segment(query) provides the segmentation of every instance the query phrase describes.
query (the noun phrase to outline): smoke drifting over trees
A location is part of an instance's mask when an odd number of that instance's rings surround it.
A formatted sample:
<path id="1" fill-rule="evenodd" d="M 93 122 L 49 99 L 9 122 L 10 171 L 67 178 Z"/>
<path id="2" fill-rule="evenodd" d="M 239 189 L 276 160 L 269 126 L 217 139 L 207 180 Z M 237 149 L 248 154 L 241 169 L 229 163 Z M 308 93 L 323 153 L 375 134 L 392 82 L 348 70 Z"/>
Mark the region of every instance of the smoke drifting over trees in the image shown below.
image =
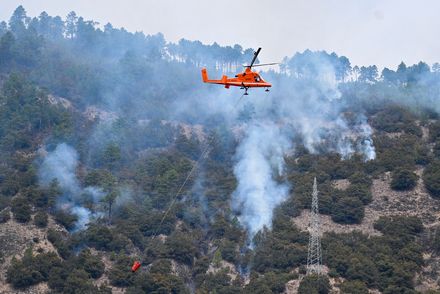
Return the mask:
<path id="1" fill-rule="evenodd" d="M 233 74 L 252 58 L 254 49 L 231 46 L 210 45 L 183 39 L 177 43 L 167 42 L 162 34 L 147 35 L 89 21 L 72 12 L 64 19 L 43 13 L 31 19 L 20 5 L 8 22 L 0 22 L 0 148 L 4 156 L 0 169 L 1 209 L 10 206 L 16 220 L 29 221 L 32 208 L 40 213 L 49 213 L 72 233 L 72 239 L 51 233 L 50 238 L 65 263 L 71 267 L 75 249 L 92 247 L 103 252 L 118 252 L 109 275 L 112 285 L 130 288 L 132 292 L 179 291 L 187 286 L 208 291 L 252 291 L 263 285 L 278 293 L 292 276 L 292 270 L 305 262 L 307 238 L 290 221 L 309 205 L 312 178 L 317 177 L 320 186 L 320 213 L 330 215 L 333 221 L 343 224 L 360 223 L 371 198 L 372 177 L 403 167 L 409 174 L 417 165 L 427 166 L 423 177 L 431 194 L 438 198 L 438 158 L 440 126 L 435 121 L 440 110 L 440 66 L 423 63 L 407 66 L 403 62 L 394 70 L 386 68 L 381 71 L 374 65 L 362 66 L 352 65 L 347 57 L 323 51 L 306 51 L 284 58 L 279 70 L 261 73 L 273 86 L 270 93 L 252 89 L 240 102 L 241 91 L 201 83 L 200 68 L 207 67 L 210 75 Z M 392 245 L 386 237 L 377 238 L 374 249 L 387 257 L 387 267 L 402 270 L 380 278 L 376 261 L 366 264 L 375 277 L 365 278 L 360 286 L 392 291 L 394 281 L 404 277 L 412 280 L 409 268 L 419 269 L 421 251 L 414 242 L 418 231 L 398 235 Z M 334 272 L 348 280 L 362 279 L 354 272 L 365 257 L 355 250 L 358 245 L 369 249 L 370 238 L 356 236 L 354 244 L 345 240 L 352 238 L 333 235 L 324 240 L 330 240 L 328 264 Z M 249 286 L 216 268 L 226 260 L 236 269 L 249 269 L 253 274 Z M 130 253 L 152 266 L 137 279 L 125 274 Z M 402 266 L 390 247 L 402 247 L 407 239 L 405 250 L 414 260 Z M 209 151 L 183 189 L 179 190 L 196 161 L 208 146 Z M 342 179 L 351 183 L 345 191 L 334 189 L 332 181 Z M 45 276 L 51 288 L 61 292 L 66 285 Z M 350 253 L 350 259 L 341 266 L 341 248 Z M 175 264 L 187 276 L 169 274 Z M 394 220 L 382 219 L 380 231 Z M 430 138 L 425 138 L 422 126 L 429 129 Z M 422 140 L 430 140 L 432 152 Z M 28 262 L 34 264 L 30 256 L 18 266 Z M 406 284 L 404 289 L 412 289 L 414 285 Z M 73 275 L 65 272 L 54 277 Z M 90 280 L 87 274 L 77 275 Z"/>

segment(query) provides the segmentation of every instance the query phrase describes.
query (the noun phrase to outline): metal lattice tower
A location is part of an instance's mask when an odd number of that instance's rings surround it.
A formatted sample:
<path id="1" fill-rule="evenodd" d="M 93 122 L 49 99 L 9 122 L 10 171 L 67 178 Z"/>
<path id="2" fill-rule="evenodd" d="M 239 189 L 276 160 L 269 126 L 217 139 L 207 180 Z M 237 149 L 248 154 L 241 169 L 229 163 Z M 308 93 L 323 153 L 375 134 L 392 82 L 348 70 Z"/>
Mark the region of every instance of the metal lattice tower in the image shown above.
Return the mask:
<path id="1" fill-rule="evenodd" d="M 321 245 L 320 228 L 318 208 L 318 194 L 316 176 L 314 179 L 312 198 L 312 203 L 310 219 L 309 228 L 309 233 L 310 233 L 308 250 L 307 267 L 307 275 L 312 274 L 321 274 L 322 270 L 322 256 Z"/>

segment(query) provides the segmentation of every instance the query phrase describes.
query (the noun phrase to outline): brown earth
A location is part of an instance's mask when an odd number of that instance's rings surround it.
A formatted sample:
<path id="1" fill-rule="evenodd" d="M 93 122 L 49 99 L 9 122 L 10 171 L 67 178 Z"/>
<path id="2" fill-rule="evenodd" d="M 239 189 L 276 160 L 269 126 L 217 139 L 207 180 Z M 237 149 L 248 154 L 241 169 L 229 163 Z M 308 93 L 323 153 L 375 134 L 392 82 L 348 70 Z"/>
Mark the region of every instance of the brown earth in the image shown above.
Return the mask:
<path id="1" fill-rule="evenodd" d="M 353 231 L 360 231 L 369 236 L 382 234 L 373 228 L 373 223 L 382 216 L 394 216 L 398 215 L 413 216 L 419 217 L 422 221 L 425 228 L 435 228 L 440 226 L 440 201 L 431 197 L 424 186 L 422 178 L 423 171 L 423 167 L 417 167 L 415 172 L 419 177 L 416 187 L 410 191 L 395 191 L 390 188 L 391 176 L 389 172 L 384 174 L 377 179 L 374 179 L 371 189 L 372 197 L 372 202 L 365 209 L 365 216 L 361 224 L 349 225 L 338 224 L 332 221 L 330 216 L 324 215 L 320 215 L 321 229 L 322 233 L 328 232 L 345 233 Z M 424 257 L 427 265 L 415 276 L 416 290 L 421 291 L 436 289 L 440 289 L 439 285 L 440 269 L 440 257 L 434 256 L 427 252 Z M 293 224 L 303 231 L 307 232 L 310 214 L 310 210 L 303 210 L 299 216 L 292 219 Z M 335 188 L 345 190 L 349 185 L 348 180 L 338 180 L 333 183 Z M 299 281 L 289 281 L 286 286 L 286 293 L 296 293 L 288 289 L 295 289 L 299 285 Z M 376 290 L 371 290 L 370 293 L 381 293 Z M 338 294 L 338 290 L 334 288 L 333 292 Z"/>
<path id="2" fill-rule="evenodd" d="M 26 224 L 18 223 L 13 219 L 11 213 L 11 218 L 8 222 L 0 224 L 0 252 L 2 253 L 3 257 L 0 263 L 0 293 L 4 294 L 21 293 L 48 293 L 48 288 L 46 283 L 41 283 L 22 290 L 15 289 L 6 283 L 6 273 L 13 257 L 17 258 L 21 258 L 27 248 L 32 247 L 33 254 L 37 254 L 39 252 L 54 252 L 58 254 L 57 251 L 47 239 L 47 229 L 50 228 L 60 231 L 66 232 L 64 228 L 55 223 L 53 219 L 49 217 L 48 220 L 48 228 L 39 228 L 34 225 L 32 221 Z"/>

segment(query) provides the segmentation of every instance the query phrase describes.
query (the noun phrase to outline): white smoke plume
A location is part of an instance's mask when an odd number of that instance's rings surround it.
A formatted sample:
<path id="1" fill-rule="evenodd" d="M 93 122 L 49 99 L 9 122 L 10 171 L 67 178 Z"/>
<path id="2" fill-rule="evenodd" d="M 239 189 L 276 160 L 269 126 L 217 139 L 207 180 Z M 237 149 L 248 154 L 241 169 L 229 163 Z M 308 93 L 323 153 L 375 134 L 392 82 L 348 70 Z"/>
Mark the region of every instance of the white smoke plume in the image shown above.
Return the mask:
<path id="1" fill-rule="evenodd" d="M 48 186 L 53 179 L 57 179 L 60 186 L 63 190 L 72 193 L 75 197 L 81 190 L 75 174 L 78 160 L 78 154 L 73 148 L 63 142 L 57 146 L 54 151 L 48 153 L 41 165 L 39 173 L 40 182 L 44 185 Z"/>
<path id="2" fill-rule="evenodd" d="M 74 148 L 64 143 L 57 146 L 53 151 L 48 153 L 43 160 L 39 170 L 39 181 L 44 186 L 48 186 L 55 178 L 58 182 L 63 194 L 57 201 L 57 205 L 59 209 L 65 210 L 77 216 L 78 219 L 75 225 L 74 231 L 85 229 L 89 222 L 100 215 L 81 205 L 81 199 L 84 194 L 88 194 L 94 203 L 99 202 L 105 194 L 100 188 L 94 187 L 90 187 L 82 188 L 80 185 L 75 173 L 78 165 L 78 154 Z"/>
<path id="3" fill-rule="evenodd" d="M 375 149 L 372 138 L 373 131 L 371 127 L 368 123 L 366 117 L 362 114 L 360 117 L 360 123 L 357 127 L 358 131 L 361 136 L 362 140 L 359 144 L 359 148 L 362 152 L 362 154 L 364 154 L 366 162 L 367 161 L 372 160 L 376 158 L 376 154 Z"/>
<path id="4" fill-rule="evenodd" d="M 289 188 L 287 184 L 278 182 L 274 179 L 282 174 L 284 167 L 284 154 L 291 148 L 292 140 L 295 136 L 300 136 L 304 145 L 311 153 L 330 152 L 338 152 L 344 160 L 356 153 L 362 153 L 366 161 L 375 158 L 374 146 L 372 142 L 372 130 L 364 116 L 357 113 L 350 123 L 345 116 L 344 102 L 335 76 L 334 67 L 326 59 L 316 58 L 311 60 L 313 73 L 297 77 L 273 76 L 274 88 L 268 96 L 253 90 L 251 102 L 255 110 L 252 122 L 244 129 L 245 135 L 236 152 L 237 163 L 234 168 L 234 173 L 238 181 L 238 185 L 232 196 L 232 206 L 234 210 L 239 212 L 241 222 L 247 229 L 251 238 L 264 227 L 271 228 L 273 209 L 288 197 Z"/>
<path id="5" fill-rule="evenodd" d="M 237 150 L 236 155 L 238 161 L 234 169 L 234 173 L 238 181 L 238 186 L 232 197 L 232 203 L 233 209 L 240 212 L 239 220 L 247 229 L 251 238 L 260 230 L 264 227 L 271 228 L 273 209 L 287 198 L 289 189 L 287 184 L 277 182 L 276 178 L 282 175 L 284 167 L 284 160 L 283 156 L 287 150 L 291 148 L 290 140 L 283 134 L 279 126 L 269 120 L 262 122 L 252 122 L 247 128 L 246 135 Z"/>

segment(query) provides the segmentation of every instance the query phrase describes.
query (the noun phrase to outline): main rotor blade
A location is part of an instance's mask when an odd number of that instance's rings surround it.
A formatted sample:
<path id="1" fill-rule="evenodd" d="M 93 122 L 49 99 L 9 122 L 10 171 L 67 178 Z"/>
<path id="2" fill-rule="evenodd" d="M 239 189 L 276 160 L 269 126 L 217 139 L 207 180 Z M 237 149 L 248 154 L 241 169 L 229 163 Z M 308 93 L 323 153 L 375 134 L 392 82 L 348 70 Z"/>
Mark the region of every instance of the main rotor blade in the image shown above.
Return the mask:
<path id="1" fill-rule="evenodd" d="M 250 66 L 251 65 L 243 65 L 243 67 L 256 67 L 263 66 L 276 65 L 281 63 L 266 63 L 264 64 L 258 64 Z"/>
<path id="2" fill-rule="evenodd" d="M 255 51 L 254 56 L 251 62 L 249 67 L 252 67 L 257 58 L 258 55 L 261 50 L 261 46 L 260 48 L 258 48 L 256 52 Z"/>

